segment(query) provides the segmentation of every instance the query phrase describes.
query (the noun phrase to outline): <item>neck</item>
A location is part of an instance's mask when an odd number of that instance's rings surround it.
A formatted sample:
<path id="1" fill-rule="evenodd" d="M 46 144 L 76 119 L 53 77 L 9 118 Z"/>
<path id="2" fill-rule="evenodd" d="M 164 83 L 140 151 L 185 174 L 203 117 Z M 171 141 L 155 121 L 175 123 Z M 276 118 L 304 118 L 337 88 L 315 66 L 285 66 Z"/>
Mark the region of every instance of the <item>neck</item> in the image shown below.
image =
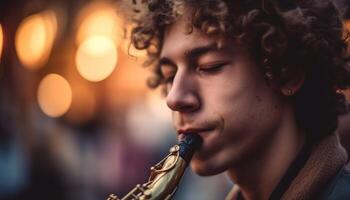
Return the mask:
<path id="1" fill-rule="evenodd" d="M 302 148 L 305 141 L 304 134 L 299 129 L 298 131 L 293 112 L 292 113 L 290 108 L 281 120 L 280 126 L 276 129 L 275 133 L 271 134 L 271 138 L 268 143 L 261 149 L 257 155 L 238 164 L 229 169 L 228 173 L 230 177 L 240 188 L 244 199 L 265 200 L 269 199 L 270 195 L 276 187 L 283 176 Z"/>

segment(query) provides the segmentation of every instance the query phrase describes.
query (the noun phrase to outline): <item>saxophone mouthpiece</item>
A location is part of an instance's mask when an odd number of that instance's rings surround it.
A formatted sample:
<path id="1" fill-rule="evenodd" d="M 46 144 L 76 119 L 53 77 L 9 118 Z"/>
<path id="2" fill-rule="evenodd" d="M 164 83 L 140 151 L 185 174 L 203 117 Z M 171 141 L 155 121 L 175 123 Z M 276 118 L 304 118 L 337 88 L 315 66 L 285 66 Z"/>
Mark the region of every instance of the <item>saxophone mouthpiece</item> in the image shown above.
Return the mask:
<path id="1" fill-rule="evenodd" d="M 186 134 L 186 135 L 183 140 L 180 141 L 179 146 L 180 147 L 179 152 L 180 157 L 182 157 L 186 162 L 187 164 L 191 159 L 192 157 L 194 152 L 200 148 L 203 142 L 203 139 L 198 134 L 194 134 L 190 133 L 192 134 Z"/>

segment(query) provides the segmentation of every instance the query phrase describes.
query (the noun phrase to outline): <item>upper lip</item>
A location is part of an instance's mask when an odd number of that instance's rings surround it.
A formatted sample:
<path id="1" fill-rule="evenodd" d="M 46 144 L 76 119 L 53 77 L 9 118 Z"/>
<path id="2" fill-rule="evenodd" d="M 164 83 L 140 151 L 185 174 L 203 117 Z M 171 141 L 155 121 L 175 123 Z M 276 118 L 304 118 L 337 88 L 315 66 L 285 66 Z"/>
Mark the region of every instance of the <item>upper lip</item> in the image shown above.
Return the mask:
<path id="1" fill-rule="evenodd" d="M 181 128 L 177 130 L 178 134 L 183 134 L 196 133 L 211 130 L 208 128 L 189 128 L 181 129 Z"/>

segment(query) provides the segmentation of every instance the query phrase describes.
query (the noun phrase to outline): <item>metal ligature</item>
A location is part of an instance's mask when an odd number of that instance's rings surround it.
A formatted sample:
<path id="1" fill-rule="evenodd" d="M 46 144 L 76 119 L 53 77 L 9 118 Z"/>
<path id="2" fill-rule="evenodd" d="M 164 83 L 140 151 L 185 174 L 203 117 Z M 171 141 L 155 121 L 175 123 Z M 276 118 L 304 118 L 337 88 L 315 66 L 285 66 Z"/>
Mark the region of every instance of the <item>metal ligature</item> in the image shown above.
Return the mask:
<path id="1" fill-rule="evenodd" d="M 157 164 L 151 168 L 150 176 L 148 182 L 141 185 L 139 184 L 127 194 L 127 195 L 120 199 L 114 194 L 110 195 L 107 200 L 171 200 L 173 197 L 178 187 L 178 185 L 183 175 L 185 170 L 189 163 L 195 150 L 199 148 L 202 143 L 202 139 L 199 135 L 195 134 L 187 134 L 185 138 L 178 144 L 170 148 L 170 153 L 162 160 Z"/>

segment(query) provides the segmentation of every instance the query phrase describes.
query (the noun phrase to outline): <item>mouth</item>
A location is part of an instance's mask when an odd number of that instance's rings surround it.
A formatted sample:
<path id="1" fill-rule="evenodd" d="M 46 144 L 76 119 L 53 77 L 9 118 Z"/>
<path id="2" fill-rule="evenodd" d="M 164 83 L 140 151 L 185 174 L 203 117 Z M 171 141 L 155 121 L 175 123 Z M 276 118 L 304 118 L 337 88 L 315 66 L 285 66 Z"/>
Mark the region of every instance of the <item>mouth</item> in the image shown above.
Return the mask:
<path id="1" fill-rule="evenodd" d="M 178 138 L 179 140 L 183 139 L 186 135 L 191 134 L 197 134 L 201 136 L 203 139 L 203 137 L 205 133 L 210 131 L 214 129 L 210 128 L 189 128 L 187 129 L 179 129 L 177 130 L 178 136 Z"/>

